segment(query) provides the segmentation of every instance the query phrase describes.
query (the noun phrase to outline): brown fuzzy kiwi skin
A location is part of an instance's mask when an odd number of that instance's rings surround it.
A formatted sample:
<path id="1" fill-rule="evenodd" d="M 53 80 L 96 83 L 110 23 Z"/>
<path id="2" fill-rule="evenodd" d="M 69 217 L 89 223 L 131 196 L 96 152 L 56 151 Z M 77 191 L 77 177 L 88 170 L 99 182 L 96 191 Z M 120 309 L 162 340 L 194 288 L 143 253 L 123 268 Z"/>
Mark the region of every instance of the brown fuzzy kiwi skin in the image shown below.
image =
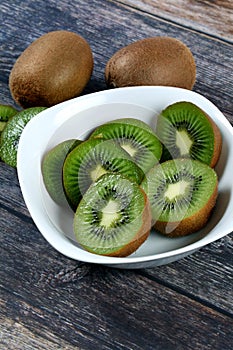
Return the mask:
<path id="1" fill-rule="evenodd" d="M 218 192 L 218 184 L 216 184 L 215 190 L 204 207 L 197 212 L 192 216 L 185 219 L 179 222 L 168 222 L 156 221 L 153 226 L 158 231 L 168 237 L 180 237 L 188 235 L 194 233 L 199 230 L 203 228 L 206 224 L 216 203 Z"/>
<path id="2" fill-rule="evenodd" d="M 76 33 L 64 30 L 59 30 L 44 34 L 27 47 L 23 53 L 17 59 L 10 73 L 9 80 L 9 87 L 13 98 L 21 107 L 26 108 L 37 106 L 44 106 L 49 107 L 56 104 L 77 96 L 81 93 L 88 82 L 92 73 L 93 67 L 93 56 L 90 46 L 84 38 Z"/>
<path id="3" fill-rule="evenodd" d="M 107 254 L 107 256 L 116 257 L 124 257 L 128 256 L 136 251 L 145 241 L 148 237 L 150 233 L 151 227 L 151 220 L 152 220 L 151 216 L 151 212 L 148 198 L 144 191 L 140 189 L 144 196 L 145 204 L 144 209 L 142 215 L 142 225 L 140 229 L 136 234 L 133 240 L 126 245 L 121 248 L 113 253 Z"/>
<path id="4" fill-rule="evenodd" d="M 210 122 L 212 126 L 214 135 L 214 147 L 212 161 L 211 159 L 210 167 L 214 168 L 218 161 L 221 153 L 222 145 L 222 136 L 220 130 L 216 124 L 213 120 L 208 114 L 203 111 L 203 112 L 206 116 Z"/>
<path id="5" fill-rule="evenodd" d="M 183 88 L 192 90 L 196 79 L 196 66 L 194 58 L 191 51 L 184 43 L 177 39 L 165 36 L 160 37 L 153 37 L 140 40 L 130 44 L 116 52 L 108 61 L 105 70 L 105 78 L 107 86 L 112 87 L 120 87 L 146 85 L 171 86 Z"/>

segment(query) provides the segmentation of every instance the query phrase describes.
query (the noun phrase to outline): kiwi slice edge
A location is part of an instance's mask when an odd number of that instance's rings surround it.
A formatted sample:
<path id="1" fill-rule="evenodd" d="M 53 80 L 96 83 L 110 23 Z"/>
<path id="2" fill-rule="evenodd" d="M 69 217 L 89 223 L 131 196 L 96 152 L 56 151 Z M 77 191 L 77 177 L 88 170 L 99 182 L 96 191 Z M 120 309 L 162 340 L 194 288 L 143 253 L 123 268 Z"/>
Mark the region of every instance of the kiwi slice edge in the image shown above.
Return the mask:
<path id="1" fill-rule="evenodd" d="M 64 191 L 62 177 L 62 168 L 66 157 L 76 146 L 83 141 L 76 139 L 68 139 L 58 144 L 51 149 L 43 156 L 41 166 L 41 170 L 44 184 L 47 191 L 50 196 L 53 200 L 55 202 L 59 205 L 63 205 L 67 204 L 67 200 Z"/>
<path id="2" fill-rule="evenodd" d="M 149 125 L 145 122 L 140 119 L 139 119 L 132 117 L 123 117 L 115 119 L 114 119 L 106 123 L 107 124 L 126 124 L 135 126 L 143 129 L 153 134 L 154 134 L 154 131 L 150 125 Z"/>

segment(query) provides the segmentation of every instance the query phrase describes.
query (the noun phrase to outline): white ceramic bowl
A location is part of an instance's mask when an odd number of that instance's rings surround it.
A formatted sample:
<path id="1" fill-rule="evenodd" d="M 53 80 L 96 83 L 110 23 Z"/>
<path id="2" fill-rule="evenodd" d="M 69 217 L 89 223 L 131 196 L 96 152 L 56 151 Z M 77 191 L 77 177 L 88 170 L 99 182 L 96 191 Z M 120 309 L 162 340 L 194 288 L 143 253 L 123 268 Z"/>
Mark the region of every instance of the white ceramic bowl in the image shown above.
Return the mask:
<path id="1" fill-rule="evenodd" d="M 33 220 L 44 237 L 53 247 L 66 256 L 76 260 L 122 268 L 140 268 L 151 267 L 169 263 L 181 258 L 214 241 L 219 239 L 233 231 L 233 183 L 232 179 L 233 159 L 233 128 L 217 107 L 204 97 L 192 91 L 170 87 L 130 87 L 98 92 L 80 97 L 61 103 L 42 112 L 31 120 L 25 128 L 19 141 L 17 165 L 19 181 L 24 199 Z M 223 138 L 223 146 L 221 156 L 216 168 L 219 178 L 219 194 L 216 206 L 210 220 L 204 229 L 194 234 L 180 238 L 167 238 L 153 232 L 142 246 L 130 256 L 123 258 L 99 256 L 88 252 L 79 247 L 73 240 L 73 213 L 69 208 L 65 209 L 58 206 L 51 200 L 44 187 L 41 172 L 41 160 L 46 151 L 62 141 L 71 138 L 85 138 L 88 133 L 98 125 L 113 119 L 124 117 L 133 117 L 143 120 L 153 127 L 155 123 L 157 114 L 168 105 L 181 100 L 191 101 L 207 112 L 220 128 Z"/>

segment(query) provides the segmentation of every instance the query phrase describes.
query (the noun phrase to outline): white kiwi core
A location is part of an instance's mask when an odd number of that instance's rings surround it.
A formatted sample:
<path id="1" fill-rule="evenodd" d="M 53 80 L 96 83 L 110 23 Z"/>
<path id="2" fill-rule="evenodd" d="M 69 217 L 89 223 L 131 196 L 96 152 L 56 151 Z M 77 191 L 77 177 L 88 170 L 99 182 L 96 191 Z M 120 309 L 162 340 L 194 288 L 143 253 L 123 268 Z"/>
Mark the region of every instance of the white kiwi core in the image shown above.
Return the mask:
<path id="1" fill-rule="evenodd" d="M 133 147 L 132 146 L 129 142 L 128 144 L 122 144 L 121 147 L 129 154 L 131 155 L 129 156 L 134 156 L 137 151 L 138 150 Z"/>
<path id="2" fill-rule="evenodd" d="M 190 184 L 186 181 L 182 180 L 176 183 L 170 184 L 169 184 L 167 189 L 165 193 L 165 197 L 166 197 L 170 200 L 172 200 L 178 196 L 182 196 L 186 194 L 185 193 Z"/>
<path id="3" fill-rule="evenodd" d="M 102 212 L 102 218 L 100 224 L 101 225 L 107 227 L 105 228 L 109 227 L 115 222 L 119 219 L 120 215 L 120 209 L 119 204 L 118 202 L 113 200 L 109 200 L 106 206 L 101 210 Z"/>
<path id="4" fill-rule="evenodd" d="M 193 142 L 189 136 L 189 134 L 184 130 L 176 130 L 176 146 L 179 148 L 181 156 L 183 156 L 189 154 L 189 152 L 193 143 Z"/>
<path id="5" fill-rule="evenodd" d="M 90 172 L 90 174 L 92 181 L 96 181 L 99 177 L 107 173 L 107 172 L 102 166 L 98 164 L 95 169 Z"/>

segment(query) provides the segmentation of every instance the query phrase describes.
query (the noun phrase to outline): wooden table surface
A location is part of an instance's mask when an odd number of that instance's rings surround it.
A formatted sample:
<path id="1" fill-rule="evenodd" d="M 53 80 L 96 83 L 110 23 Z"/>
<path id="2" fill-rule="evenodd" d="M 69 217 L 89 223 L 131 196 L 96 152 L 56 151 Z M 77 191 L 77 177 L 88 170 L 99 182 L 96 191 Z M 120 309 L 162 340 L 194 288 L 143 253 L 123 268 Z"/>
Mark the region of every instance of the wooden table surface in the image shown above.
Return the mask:
<path id="1" fill-rule="evenodd" d="M 16 170 L 0 162 L 0 260 L 0 349 L 45 350 L 62 349 L 127 349 L 142 350 L 232 349 L 233 339 L 233 302 L 232 283 L 233 279 L 232 234 L 204 247 L 194 254 L 173 263 L 155 268 L 135 270 L 121 270 L 74 261 L 65 257 L 53 249 L 44 239 L 34 224 L 22 198 Z M 83 94 L 106 89 L 104 78 L 105 64 L 115 51 L 132 42 L 150 36 L 167 35 L 180 39 L 190 48 L 195 58 L 197 67 L 197 79 L 193 90 L 212 100 L 233 125 L 233 4 L 231 0 L 214 1 L 172 0 L 166 1 L 138 0 L 72 0 L 1 0 L 0 7 L 0 103 L 14 104 L 8 86 L 9 73 L 16 59 L 31 42 L 48 31 L 66 29 L 79 33 L 89 42 L 94 54 L 95 65 L 92 77 Z"/>

